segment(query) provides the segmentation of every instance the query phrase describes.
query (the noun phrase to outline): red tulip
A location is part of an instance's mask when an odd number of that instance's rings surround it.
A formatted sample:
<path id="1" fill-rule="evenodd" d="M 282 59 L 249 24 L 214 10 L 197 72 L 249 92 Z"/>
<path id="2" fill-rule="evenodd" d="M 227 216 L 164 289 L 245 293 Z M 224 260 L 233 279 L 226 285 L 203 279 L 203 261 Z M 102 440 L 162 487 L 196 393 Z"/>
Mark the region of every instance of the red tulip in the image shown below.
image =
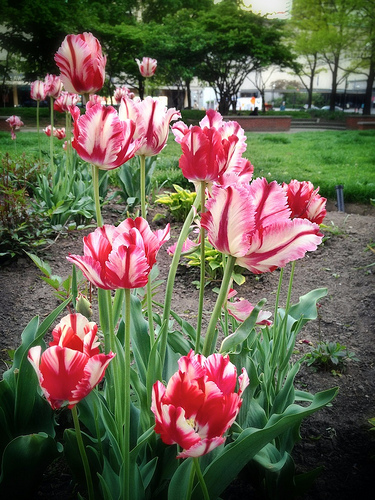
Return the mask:
<path id="1" fill-rule="evenodd" d="M 65 90 L 72 93 L 85 94 L 94 94 L 103 87 L 105 76 L 106 57 L 103 56 L 101 46 L 98 40 L 90 33 L 86 33 L 75 35 L 67 35 L 55 55 L 55 61 L 61 72 L 61 77 Z"/>
<path id="2" fill-rule="evenodd" d="M 54 339 L 49 348 L 42 353 L 40 345 L 29 349 L 28 358 L 37 374 L 42 391 L 53 409 L 58 409 L 67 403 L 70 409 L 87 395 L 102 379 L 109 363 L 115 355 L 111 351 L 108 355 L 99 353 L 96 334 L 97 326 L 90 322 L 85 323 L 80 314 L 65 316 L 54 330 Z"/>
<path id="3" fill-rule="evenodd" d="M 47 95 L 55 99 L 56 99 L 60 96 L 62 89 L 63 84 L 62 83 L 61 78 L 55 75 L 47 74 L 45 78 L 45 84 L 48 90 L 47 91 Z"/>
<path id="4" fill-rule="evenodd" d="M 38 101 L 42 101 L 46 99 L 48 90 L 48 86 L 43 81 L 37 80 L 31 84 L 31 86 L 30 95 L 32 99 Z"/>
<path id="5" fill-rule="evenodd" d="M 327 199 L 319 195 L 319 186 L 316 190 L 312 183 L 308 181 L 300 182 L 296 180 L 293 180 L 288 184 L 284 182 L 282 186 L 287 195 L 288 203 L 292 213 L 291 218 L 300 218 L 307 219 L 318 224 L 322 223 L 326 215 L 326 205 Z"/>
<path id="6" fill-rule="evenodd" d="M 61 113 L 65 112 L 66 113 L 70 112 L 70 108 L 78 103 L 79 99 L 79 98 L 78 94 L 75 94 L 64 91 L 62 91 L 59 96 L 54 102 L 54 110 Z"/>
<path id="7" fill-rule="evenodd" d="M 220 354 L 213 354 L 206 358 L 201 355 L 196 355 L 190 350 L 190 354 L 179 359 L 179 371 L 174 374 L 166 387 L 158 380 L 153 386 L 152 393 L 152 409 L 156 421 L 155 430 L 166 444 L 178 444 L 183 450 L 176 458 L 198 457 L 207 453 L 225 442 L 224 434 L 234 422 L 239 412 L 242 402 L 241 395 L 249 383 L 247 372 L 243 368 L 242 373 L 238 378 L 239 384 L 239 391 L 235 392 L 237 377 L 236 367 L 230 362 L 229 357 L 224 357 Z"/>
<path id="8" fill-rule="evenodd" d="M 115 109 L 111 106 L 106 107 L 99 104 L 94 104 L 88 102 L 86 108 L 86 113 L 82 116 L 78 107 L 72 107 L 71 110 L 74 121 L 74 128 L 72 145 L 82 159 L 96 166 L 100 169 L 107 170 L 115 169 L 125 163 L 133 157 L 138 146 L 139 141 L 134 141 L 135 123 L 131 120 L 121 121 Z"/>
<path id="9" fill-rule="evenodd" d="M 169 237 L 169 225 L 162 231 L 151 232 L 146 220 L 138 217 L 135 221 L 128 219 L 122 222 L 118 227 L 106 225 L 97 229 L 84 238 L 84 256 L 70 255 L 66 258 L 78 266 L 89 281 L 99 288 L 106 289 L 114 289 L 121 288 L 130 289 L 144 287 L 147 283 L 149 273 L 156 260 L 157 253 L 162 245 Z"/>
<path id="10" fill-rule="evenodd" d="M 140 141 L 140 146 L 135 153 L 136 155 L 153 156 L 157 155 L 165 146 L 168 138 L 170 121 L 178 119 L 181 115 L 175 108 L 167 109 L 161 101 L 148 97 L 142 101 L 139 99 L 131 99 L 125 96 L 120 103 L 119 114 L 121 120 L 131 119 L 135 121 L 136 125 L 136 129 L 134 137 Z"/>
<path id="11" fill-rule="evenodd" d="M 201 225 L 207 229 L 208 240 L 218 250 L 225 254 L 236 257 L 236 264 L 246 268 L 256 274 L 272 271 L 279 267 L 283 267 L 289 262 L 303 257 L 307 251 L 314 251 L 321 242 L 322 238 L 319 232 L 319 226 L 305 219 L 297 219 L 291 220 L 285 191 L 275 181 L 268 184 L 266 179 L 256 179 L 250 186 L 243 184 L 238 184 L 225 187 L 213 186 L 212 195 L 207 202 L 206 206 L 207 212 L 202 214 Z"/>
<path id="12" fill-rule="evenodd" d="M 149 77 L 153 76 L 156 70 L 157 66 L 157 60 L 153 59 L 149 57 L 143 57 L 142 62 L 138 59 L 136 59 L 139 69 L 140 72 L 143 77 Z"/>
<path id="13" fill-rule="evenodd" d="M 246 175 L 246 179 L 242 178 L 242 181 L 249 182 L 252 176 L 253 168 L 249 161 L 241 157 L 246 148 L 246 137 L 243 130 L 237 122 L 224 122 L 221 115 L 216 111 L 209 109 L 199 125 L 188 127 L 181 121 L 173 125 L 172 129 L 177 141 L 181 144 L 182 152 L 179 164 L 183 174 L 187 179 L 196 182 L 204 181 L 208 182 L 227 183 L 226 176 L 234 174 L 238 177 Z"/>

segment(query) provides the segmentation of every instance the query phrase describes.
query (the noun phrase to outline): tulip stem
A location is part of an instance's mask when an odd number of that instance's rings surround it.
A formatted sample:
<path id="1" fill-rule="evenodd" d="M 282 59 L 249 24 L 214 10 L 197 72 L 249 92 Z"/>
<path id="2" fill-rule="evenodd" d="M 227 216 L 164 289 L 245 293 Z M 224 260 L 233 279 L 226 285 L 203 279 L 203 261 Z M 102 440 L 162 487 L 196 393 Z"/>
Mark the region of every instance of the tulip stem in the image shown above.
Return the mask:
<path id="1" fill-rule="evenodd" d="M 202 326 L 203 308 L 204 297 L 205 279 L 205 229 L 202 225 L 200 228 L 200 285 L 199 294 L 198 309 L 197 326 L 196 337 L 195 352 L 200 353 L 201 330 Z M 201 193 L 200 191 L 201 199 L 201 213 L 205 212 L 205 194 L 206 182 L 201 180 Z"/>
<path id="2" fill-rule="evenodd" d="M 103 226 L 103 221 L 101 213 L 100 201 L 99 188 L 99 169 L 96 165 L 92 165 L 92 176 L 93 182 L 94 196 L 95 204 L 96 216 L 97 224 L 98 228 Z"/>
<path id="3" fill-rule="evenodd" d="M 220 315 L 222 307 L 225 302 L 227 298 L 232 275 L 236 260 L 236 257 L 229 255 L 225 266 L 224 273 L 219 294 L 214 307 L 207 330 L 203 347 L 202 354 L 206 356 L 210 355 L 213 351 L 213 346 L 215 335 L 215 331 L 218 319 Z"/>
<path id="4" fill-rule="evenodd" d="M 54 160 L 53 156 L 54 152 L 54 143 L 53 145 L 54 137 L 53 131 L 54 127 L 54 111 L 53 106 L 54 100 L 52 96 L 50 96 L 50 117 L 51 125 L 50 146 L 50 169 L 52 178 L 52 182 L 53 184 L 54 174 Z"/>
<path id="5" fill-rule="evenodd" d="M 147 215 L 146 210 L 146 182 L 145 180 L 146 176 L 145 169 L 146 171 L 145 155 L 141 155 L 139 156 L 140 160 L 140 184 L 141 206 L 141 215 L 145 220 Z"/>
<path id="6" fill-rule="evenodd" d="M 76 437 L 79 450 L 84 469 L 88 491 L 89 500 L 94 500 L 94 492 L 91 474 L 90 468 L 87 456 L 82 437 L 78 416 L 77 412 L 76 405 L 71 409 L 74 425 L 76 433 Z"/>
<path id="7" fill-rule="evenodd" d="M 182 228 L 177 242 L 176 247 L 169 270 L 166 288 L 162 324 L 168 325 L 171 307 L 171 300 L 175 278 L 183 245 L 189 233 L 190 227 L 195 215 L 197 208 L 200 203 L 200 190 L 198 190 L 196 198 L 186 218 Z M 161 366 L 164 365 L 165 354 L 167 341 L 168 327 L 163 328 L 163 336 L 160 342 L 160 352 Z"/>
<path id="8" fill-rule="evenodd" d="M 39 100 L 37 100 L 37 113 L 36 118 L 37 128 L 38 142 L 39 156 L 39 160 L 41 164 L 41 152 L 40 137 L 40 133 L 39 116 Z"/>
<path id="9" fill-rule="evenodd" d="M 130 326 L 131 316 L 130 312 L 131 302 L 131 289 L 125 289 L 125 328 L 124 351 L 125 364 L 124 369 L 124 423 L 123 421 L 124 429 L 124 446 L 123 450 L 124 466 L 124 499 L 129 499 L 130 492 L 129 488 L 130 484 L 130 409 L 130 366 L 131 362 L 130 343 Z"/>
<path id="10" fill-rule="evenodd" d="M 202 490 L 204 499 L 206 500 L 210 500 L 210 498 L 206 483 L 205 482 L 200 466 L 198 457 L 194 457 L 193 460 L 195 468 L 196 473 Z"/>
<path id="11" fill-rule="evenodd" d="M 141 216 L 145 219 L 147 218 L 146 205 L 146 164 L 145 155 L 140 155 L 140 184 L 141 206 Z M 147 303 L 148 319 L 149 327 L 150 345 L 152 349 L 154 343 L 155 337 L 153 321 L 152 306 L 152 297 L 150 275 L 149 276 L 146 289 L 147 299 Z"/>

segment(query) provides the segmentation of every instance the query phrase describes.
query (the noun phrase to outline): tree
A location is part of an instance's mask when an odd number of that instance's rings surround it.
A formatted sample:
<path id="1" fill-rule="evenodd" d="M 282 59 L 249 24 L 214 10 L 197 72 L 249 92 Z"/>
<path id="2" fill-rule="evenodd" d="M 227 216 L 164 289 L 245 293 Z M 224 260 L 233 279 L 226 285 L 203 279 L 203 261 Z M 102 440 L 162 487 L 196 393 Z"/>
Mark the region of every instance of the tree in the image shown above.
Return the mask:
<path id="1" fill-rule="evenodd" d="M 357 19 L 356 23 L 357 41 L 357 50 L 358 68 L 356 72 L 365 75 L 366 79 L 366 87 L 364 103 L 363 114 L 371 114 L 372 102 L 372 95 L 375 77 L 375 26 L 374 22 L 375 14 L 375 0 L 358 0 L 357 5 Z"/>
<path id="2" fill-rule="evenodd" d="M 306 38 L 307 44 L 300 42 L 300 53 L 310 56 L 310 81 L 315 71 L 319 56 L 328 65 L 332 78 L 331 85 L 330 108 L 334 112 L 337 97 L 337 89 L 339 84 L 346 79 L 349 74 L 355 70 L 355 65 L 349 64 L 348 60 L 356 41 L 357 35 L 354 25 L 357 0 L 293 0 L 292 19 L 301 39 Z M 306 52 L 309 42 L 311 48 Z"/>
<path id="3" fill-rule="evenodd" d="M 235 109 L 237 95 L 241 86 L 248 74 L 274 64 L 284 67 L 292 64 L 293 57 L 287 45 L 283 44 L 284 25 L 283 21 L 276 19 L 268 19 L 243 9 L 235 2 L 231 0 L 224 0 L 199 17 L 202 35 L 201 41 L 204 45 L 204 58 L 202 63 L 197 66 L 196 71 L 198 77 L 214 88 L 219 104 L 219 110 L 223 115 L 228 114 L 230 107 Z"/>

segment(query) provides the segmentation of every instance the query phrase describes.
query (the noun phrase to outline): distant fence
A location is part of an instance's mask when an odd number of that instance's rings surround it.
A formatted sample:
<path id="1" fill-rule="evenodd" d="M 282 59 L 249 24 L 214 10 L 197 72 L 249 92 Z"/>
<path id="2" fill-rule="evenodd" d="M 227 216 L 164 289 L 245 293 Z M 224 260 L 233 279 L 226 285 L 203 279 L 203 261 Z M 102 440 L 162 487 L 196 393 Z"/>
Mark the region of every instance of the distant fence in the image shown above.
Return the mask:
<path id="1" fill-rule="evenodd" d="M 238 122 L 241 127 L 246 131 L 262 132 L 271 131 L 289 131 L 291 126 L 291 116 L 273 116 L 226 116 L 225 119 L 227 121 L 234 121 Z"/>

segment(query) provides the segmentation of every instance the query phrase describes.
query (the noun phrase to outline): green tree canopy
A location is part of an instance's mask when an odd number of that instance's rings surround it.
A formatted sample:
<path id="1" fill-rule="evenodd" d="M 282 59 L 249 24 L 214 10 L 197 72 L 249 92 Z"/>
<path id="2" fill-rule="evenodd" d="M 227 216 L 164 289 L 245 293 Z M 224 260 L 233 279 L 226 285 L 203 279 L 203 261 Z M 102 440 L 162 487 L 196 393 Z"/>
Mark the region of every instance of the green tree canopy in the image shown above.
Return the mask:
<path id="1" fill-rule="evenodd" d="M 197 68 L 196 75 L 214 88 L 219 102 L 219 111 L 223 114 L 227 114 L 231 105 L 235 107 L 235 100 L 241 86 L 250 72 L 263 69 L 273 64 L 283 67 L 291 65 L 293 61 L 293 57 L 289 48 L 284 42 L 284 22 L 277 19 L 268 19 L 243 9 L 235 2 L 231 0 L 223 0 L 209 11 L 202 14 L 198 20 L 201 26 L 202 40 L 204 44 L 204 60 Z"/>

